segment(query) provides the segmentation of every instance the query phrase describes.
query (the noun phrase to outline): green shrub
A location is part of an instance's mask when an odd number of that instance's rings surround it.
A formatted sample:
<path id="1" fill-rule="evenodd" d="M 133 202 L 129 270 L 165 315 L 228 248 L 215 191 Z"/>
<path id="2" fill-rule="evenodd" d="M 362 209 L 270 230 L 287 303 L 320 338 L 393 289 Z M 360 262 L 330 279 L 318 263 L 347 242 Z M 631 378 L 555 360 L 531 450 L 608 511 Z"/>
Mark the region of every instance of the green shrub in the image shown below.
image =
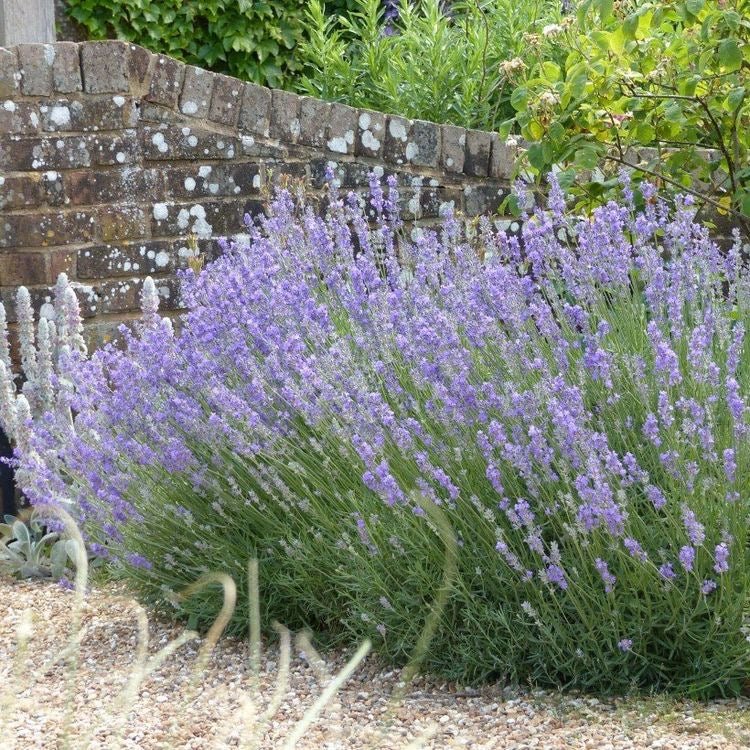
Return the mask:
<path id="1" fill-rule="evenodd" d="M 622 164 L 634 165 L 636 174 L 678 190 L 690 190 L 721 211 L 735 210 L 741 222 L 750 215 L 750 103 L 747 96 L 750 85 L 750 4 L 744 0 L 683 0 L 668 2 L 633 0 L 615 4 L 610 0 L 587 0 L 579 6 L 576 19 L 539 40 L 527 59 L 539 61 L 528 69 L 512 96 L 517 118 L 505 128 L 517 127 L 531 144 L 526 156 L 528 170 L 542 180 L 554 164 L 562 167 L 561 182 L 577 182 L 586 201 L 598 201 L 610 195 Z M 637 152 L 643 146 L 652 147 L 651 152 Z"/>
<path id="2" fill-rule="evenodd" d="M 387 5 L 379 0 L 357 0 L 357 9 L 347 17 L 333 18 L 319 0 L 312 0 L 308 6 L 309 40 L 300 46 L 306 72 L 297 86 L 300 90 L 313 96 L 409 117 L 491 130 L 513 114 L 509 102 L 510 88 L 506 62 L 524 54 L 526 34 L 558 17 L 559 3 L 546 0 L 485 0 L 450 3 L 450 13 L 445 13 L 439 0 L 424 0 L 418 3 L 402 2 L 391 34 L 385 33 Z"/>
<path id="3" fill-rule="evenodd" d="M 305 0 L 158 0 L 67 0 L 68 14 L 85 28 L 92 39 L 118 38 L 137 43 L 153 51 L 170 55 L 189 63 L 273 87 L 285 85 L 301 70 L 296 48 L 305 33 Z M 350 0 L 331 3 L 331 13 L 346 12 Z"/>
<path id="4" fill-rule="evenodd" d="M 187 583 L 212 570 L 227 571 L 241 584 L 249 558 L 260 559 L 265 626 L 279 619 L 296 628 L 309 626 L 330 643 L 371 638 L 380 655 L 405 663 L 448 580 L 449 590 L 425 664 L 429 669 L 462 681 L 500 678 L 597 690 L 664 689 L 696 694 L 737 694 L 750 667 L 748 516 L 750 457 L 750 269 L 737 246 L 723 256 L 692 217 L 687 201 L 673 216 L 644 185 L 646 208 L 638 213 L 626 182 L 626 202 L 597 209 L 589 221 L 566 218 L 559 188 L 550 189 L 550 212 L 538 211 L 523 223 L 523 249 L 485 222 L 479 228 L 480 260 L 450 215 L 439 230 L 404 242 L 398 223 L 386 219 L 399 203 L 393 187 L 385 198 L 375 178 L 367 207 L 352 197 L 304 206 L 283 190 L 250 233 L 250 243 L 233 246 L 199 275 L 186 274 L 182 291 L 189 309 L 179 335 L 158 314 L 154 283 L 143 286 L 146 316 L 124 351 L 113 347 L 69 361 L 59 407 L 37 421 L 20 455 L 19 478 L 35 504 L 74 499 L 95 554 L 110 555 L 148 600 L 162 604 Z M 177 604 L 179 614 L 208 627 L 222 603 L 214 589 Z M 233 629 L 247 628 L 248 593 L 241 589 Z"/>

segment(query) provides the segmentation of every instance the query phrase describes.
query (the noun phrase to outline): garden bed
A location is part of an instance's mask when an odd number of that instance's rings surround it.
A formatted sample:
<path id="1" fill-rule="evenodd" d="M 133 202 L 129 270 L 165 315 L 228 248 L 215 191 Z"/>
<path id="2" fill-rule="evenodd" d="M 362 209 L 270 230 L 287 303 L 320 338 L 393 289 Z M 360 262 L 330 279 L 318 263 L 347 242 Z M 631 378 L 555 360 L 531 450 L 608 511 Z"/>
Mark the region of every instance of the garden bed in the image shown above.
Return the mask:
<path id="1" fill-rule="evenodd" d="M 701 703 L 672 701 L 663 697 L 607 699 L 540 691 L 508 690 L 492 684 L 478 690 L 418 677 L 395 708 L 389 701 L 400 675 L 369 656 L 339 694 L 339 703 L 331 705 L 296 747 L 315 749 L 405 748 L 426 732 L 434 733 L 423 748 L 498 748 L 741 748 L 750 745 L 749 700 L 743 699 Z M 124 748 L 212 748 L 237 747 L 237 712 L 250 675 L 246 642 L 227 638 L 220 642 L 190 704 L 182 703 L 199 647 L 193 642 L 179 650 L 142 684 L 123 738 Z M 20 694 L 3 733 L 5 750 L 54 747 L 64 710 L 64 672 L 58 669 L 44 677 L 39 674 L 40 666 L 61 649 L 70 625 L 73 594 L 49 582 L 0 579 L 0 679 L 7 688 L 15 651 L 16 630 L 24 609 L 34 612 L 34 634 L 26 669 L 34 676 L 31 688 Z M 119 585 L 90 590 L 82 623 L 89 628 L 82 644 L 81 662 L 76 683 L 74 736 L 97 725 L 90 748 L 110 747 L 111 703 L 128 678 L 136 646 L 135 603 Z M 288 692 L 261 739 L 260 748 L 282 748 L 289 734 L 322 689 L 315 672 L 298 653 L 293 653 Z M 263 654 L 261 671 L 262 711 L 272 691 L 278 668 L 276 649 Z M 152 653 L 182 632 L 179 627 L 159 620 L 149 625 Z M 345 654 L 328 655 L 328 665 L 332 673 L 345 663 Z M 393 722 L 384 739 L 378 735 L 392 708 Z"/>

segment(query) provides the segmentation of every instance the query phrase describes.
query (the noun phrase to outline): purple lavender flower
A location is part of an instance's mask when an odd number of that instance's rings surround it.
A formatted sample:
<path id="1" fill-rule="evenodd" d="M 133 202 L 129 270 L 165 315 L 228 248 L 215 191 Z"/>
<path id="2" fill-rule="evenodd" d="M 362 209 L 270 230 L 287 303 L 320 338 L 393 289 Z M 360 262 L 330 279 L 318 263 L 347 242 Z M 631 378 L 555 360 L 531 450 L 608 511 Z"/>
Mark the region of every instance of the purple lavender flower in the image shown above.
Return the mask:
<path id="1" fill-rule="evenodd" d="M 694 547 L 687 545 L 680 548 L 678 557 L 685 571 L 688 572 L 692 571 L 695 559 L 696 552 Z"/>
<path id="2" fill-rule="evenodd" d="M 619 641 L 617 645 L 620 650 L 624 653 L 631 651 L 633 644 L 632 639 L 626 638 Z"/>
<path id="3" fill-rule="evenodd" d="M 716 573 L 721 574 L 729 571 L 729 559 L 730 551 L 727 543 L 722 542 L 715 547 L 714 556 L 715 563 L 713 568 Z"/>
<path id="4" fill-rule="evenodd" d="M 689 539 L 694 546 L 700 546 L 703 542 L 705 538 L 705 529 L 703 525 L 699 523 L 693 510 L 683 503 L 682 510 L 682 517 L 684 526 Z"/>
<path id="5" fill-rule="evenodd" d="M 606 593 L 610 593 L 613 591 L 616 581 L 616 577 L 610 572 L 607 562 L 599 558 L 595 558 L 595 566 L 601 577 L 604 583 Z"/>
<path id="6" fill-rule="evenodd" d="M 661 577 L 667 580 L 673 580 L 676 576 L 673 567 L 672 563 L 663 563 L 659 568 L 659 573 Z"/>
<path id="7" fill-rule="evenodd" d="M 716 582 L 710 579 L 702 581 L 701 588 L 701 593 L 705 595 L 709 595 L 711 593 L 716 590 L 717 586 Z"/>

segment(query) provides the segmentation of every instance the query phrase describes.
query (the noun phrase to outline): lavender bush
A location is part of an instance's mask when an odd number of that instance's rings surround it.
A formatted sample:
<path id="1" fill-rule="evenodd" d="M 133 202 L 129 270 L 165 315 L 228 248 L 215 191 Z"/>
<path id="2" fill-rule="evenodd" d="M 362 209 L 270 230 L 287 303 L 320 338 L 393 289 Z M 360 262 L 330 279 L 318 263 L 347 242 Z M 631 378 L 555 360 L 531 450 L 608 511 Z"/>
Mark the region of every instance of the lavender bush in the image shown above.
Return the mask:
<path id="1" fill-rule="evenodd" d="M 553 184 L 548 208 L 526 217 L 521 243 L 482 220 L 469 238 L 449 213 L 439 229 L 402 237 L 394 182 L 384 192 L 374 178 L 368 199 L 332 193 L 325 217 L 287 190 L 278 193 L 266 217 L 249 226 L 250 243 L 231 246 L 199 275 L 187 271 L 183 293 L 189 309 L 180 335 L 158 316 L 155 294 L 146 292 L 144 321 L 122 352 L 113 348 L 67 358 L 74 425 L 51 412 L 38 421 L 19 463 L 28 494 L 42 507 L 63 496 L 75 500 L 95 553 L 109 556 L 154 604 L 169 602 L 200 625 L 214 618 L 222 599 L 210 592 L 177 604 L 171 593 L 208 570 L 226 570 L 242 581 L 248 558 L 259 557 L 264 575 L 265 620 L 311 627 L 329 643 L 371 638 L 382 655 L 403 663 L 414 647 L 442 582 L 446 545 L 431 509 L 447 520 L 457 543 L 457 572 L 427 659 L 427 668 L 461 680 L 501 678 L 601 690 L 668 689 L 691 694 L 736 694 L 748 672 L 748 517 L 750 352 L 744 334 L 750 312 L 750 272 L 737 243 L 722 255 L 684 201 L 672 217 L 647 187 L 644 212 L 636 212 L 627 182 L 623 205 L 608 204 L 583 221 L 566 217 L 563 197 Z M 235 629 L 246 627 L 247 593 L 241 591 Z"/>

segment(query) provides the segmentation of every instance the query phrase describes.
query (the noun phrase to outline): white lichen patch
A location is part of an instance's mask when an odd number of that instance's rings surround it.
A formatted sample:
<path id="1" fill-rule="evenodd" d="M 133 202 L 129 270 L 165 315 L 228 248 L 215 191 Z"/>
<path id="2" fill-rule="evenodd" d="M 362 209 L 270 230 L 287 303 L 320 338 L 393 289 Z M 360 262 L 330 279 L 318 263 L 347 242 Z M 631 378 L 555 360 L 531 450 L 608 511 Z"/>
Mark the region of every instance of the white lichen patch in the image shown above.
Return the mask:
<path id="1" fill-rule="evenodd" d="M 163 268 L 167 266 L 170 260 L 169 255 L 166 251 L 162 250 L 155 255 L 154 261 L 155 265 L 159 268 Z"/>
<path id="2" fill-rule="evenodd" d="M 401 121 L 397 120 L 391 120 L 389 123 L 389 130 L 390 134 L 394 139 L 403 141 L 407 141 L 407 133 L 405 125 Z"/>
<path id="3" fill-rule="evenodd" d="M 252 184 L 253 188 L 258 189 L 261 187 L 261 179 L 260 174 L 256 174 L 253 178 Z"/>
<path id="4" fill-rule="evenodd" d="M 199 167 L 198 174 L 200 178 L 206 178 L 210 175 L 212 171 L 212 167 L 208 165 L 203 166 Z"/>
<path id="5" fill-rule="evenodd" d="M 15 103 L 14 102 L 10 100 L 6 100 L 3 105 L 3 109 L 6 111 L 11 112 L 15 112 L 17 108 Z"/>
<path id="6" fill-rule="evenodd" d="M 198 110 L 198 104 L 194 101 L 188 100 L 183 102 L 181 106 L 181 113 L 188 115 L 194 115 Z"/>
<path id="7" fill-rule="evenodd" d="M 121 164 L 125 162 L 126 160 L 126 156 L 124 152 L 117 152 L 116 156 L 115 158 L 117 162 Z"/>
<path id="8" fill-rule="evenodd" d="M 192 191 L 196 188 L 196 183 L 195 179 L 191 177 L 187 177 L 184 181 L 184 186 L 187 191 Z"/>
<path id="9" fill-rule="evenodd" d="M 380 148 L 380 142 L 374 135 L 371 130 L 365 129 L 362 135 L 361 141 L 363 146 L 369 150 L 376 151 Z"/>
<path id="10" fill-rule="evenodd" d="M 187 142 L 189 146 L 195 148 L 198 144 L 198 138 L 194 135 L 189 135 L 187 139 Z"/>
<path id="11" fill-rule="evenodd" d="M 153 134 L 151 141 L 153 145 L 156 146 L 157 150 L 161 153 L 165 153 L 169 150 L 169 146 L 166 142 L 164 134 L 161 132 L 157 132 Z"/>
<path id="12" fill-rule="evenodd" d="M 411 161 L 417 156 L 419 152 L 419 148 L 417 144 L 412 142 L 408 142 L 406 148 L 405 153 L 407 160 Z"/>
<path id="13" fill-rule="evenodd" d="M 124 106 L 125 102 L 125 97 L 124 97 L 120 95 L 117 95 L 113 97 L 113 101 L 115 105 L 119 108 Z"/>
<path id="14" fill-rule="evenodd" d="M 348 153 L 348 145 L 344 137 L 334 137 L 327 142 L 328 149 L 334 152 L 344 154 Z"/>
<path id="15" fill-rule="evenodd" d="M 166 203 L 156 203 L 153 207 L 153 216 L 155 220 L 160 221 L 166 220 L 168 217 L 168 207 Z"/>

